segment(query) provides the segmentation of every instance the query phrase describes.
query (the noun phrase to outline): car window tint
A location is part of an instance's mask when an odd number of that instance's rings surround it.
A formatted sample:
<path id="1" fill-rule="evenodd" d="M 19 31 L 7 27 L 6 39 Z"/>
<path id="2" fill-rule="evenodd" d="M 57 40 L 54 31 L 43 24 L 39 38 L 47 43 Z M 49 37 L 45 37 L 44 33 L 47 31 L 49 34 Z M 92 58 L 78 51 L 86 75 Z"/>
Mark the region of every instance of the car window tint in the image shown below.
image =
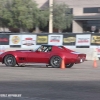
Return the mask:
<path id="1" fill-rule="evenodd" d="M 53 49 L 52 48 L 51 46 L 47 46 L 45 47 L 44 48 L 44 52 L 49 52 Z"/>

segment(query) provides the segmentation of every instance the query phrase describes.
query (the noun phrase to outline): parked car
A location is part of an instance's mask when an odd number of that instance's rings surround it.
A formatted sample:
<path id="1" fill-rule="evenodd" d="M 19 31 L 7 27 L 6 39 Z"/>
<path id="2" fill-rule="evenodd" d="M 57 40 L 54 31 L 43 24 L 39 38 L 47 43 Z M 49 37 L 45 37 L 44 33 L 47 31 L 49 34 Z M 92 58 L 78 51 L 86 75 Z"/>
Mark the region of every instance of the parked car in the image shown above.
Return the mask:
<path id="1" fill-rule="evenodd" d="M 85 61 L 86 57 L 86 54 L 81 54 L 83 53 L 76 52 L 67 48 L 63 46 L 47 45 L 43 45 L 39 46 L 36 50 L 20 50 L 12 51 L 8 51 L 0 55 L 0 62 L 1 62 L 7 66 L 14 66 L 18 65 L 18 66 L 35 63 L 46 63 L 44 64 L 49 65 L 55 68 L 59 68 L 61 65 L 62 60 L 64 61 L 66 68 L 70 68 L 75 64 L 81 63 Z"/>

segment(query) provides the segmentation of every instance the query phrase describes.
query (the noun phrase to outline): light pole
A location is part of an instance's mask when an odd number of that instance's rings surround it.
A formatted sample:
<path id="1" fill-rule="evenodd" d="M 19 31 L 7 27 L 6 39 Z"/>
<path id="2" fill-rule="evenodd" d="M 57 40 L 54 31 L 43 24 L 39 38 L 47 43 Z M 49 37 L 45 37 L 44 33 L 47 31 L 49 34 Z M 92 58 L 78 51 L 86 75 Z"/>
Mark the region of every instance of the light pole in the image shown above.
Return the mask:
<path id="1" fill-rule="evenodd" d="M 49 33 L 53 33 L 53 15 L 52 10 L 53 12 L 53 0 L 49 0 L 49 6 L 50 10 L 49 21 Z"/>

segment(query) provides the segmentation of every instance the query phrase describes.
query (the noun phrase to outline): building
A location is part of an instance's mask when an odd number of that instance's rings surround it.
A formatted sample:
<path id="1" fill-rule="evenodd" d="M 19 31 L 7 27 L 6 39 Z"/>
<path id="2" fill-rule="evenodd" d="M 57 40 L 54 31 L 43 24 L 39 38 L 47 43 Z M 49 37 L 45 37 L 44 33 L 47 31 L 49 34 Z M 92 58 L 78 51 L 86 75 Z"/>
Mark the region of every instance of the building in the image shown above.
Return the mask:
<path id="1" fill-rule="evenodd" d="M 61 3 L 63 2 L 67 4 L 72 10 L 72 14 L 73 12 L 74 18 L 72 24 L 72 32 L 75 33 L 91 32 L 94 32 L 92 33 L 96 32 L 100 33 L 100 0 L 54 0 L 54 2 Z M 45 6 L 49 6 L 49 0 L 43 0 L 39 1 L 41 0 L 36 0 L 36 1 L 39 5 L 40 8 Z"/>

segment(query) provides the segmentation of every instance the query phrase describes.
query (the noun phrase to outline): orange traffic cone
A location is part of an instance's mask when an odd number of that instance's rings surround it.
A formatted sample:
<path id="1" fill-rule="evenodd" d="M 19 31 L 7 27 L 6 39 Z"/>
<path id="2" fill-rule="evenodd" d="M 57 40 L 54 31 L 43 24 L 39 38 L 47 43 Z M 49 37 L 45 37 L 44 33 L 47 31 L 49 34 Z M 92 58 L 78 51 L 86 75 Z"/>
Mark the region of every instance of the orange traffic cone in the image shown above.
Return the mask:
<path id="1" fill-rule="evenodd" d="M 62 59 L 61 66 L 60 68 L 63 69 L 67 68 L 65 66 L 64 59 Z"/>
<path id="2" fill-rule="evenodd" d="M 97 63 L 96 59 L 94 59 L 93 66 L 95 69 L 97 67 Z"/>

